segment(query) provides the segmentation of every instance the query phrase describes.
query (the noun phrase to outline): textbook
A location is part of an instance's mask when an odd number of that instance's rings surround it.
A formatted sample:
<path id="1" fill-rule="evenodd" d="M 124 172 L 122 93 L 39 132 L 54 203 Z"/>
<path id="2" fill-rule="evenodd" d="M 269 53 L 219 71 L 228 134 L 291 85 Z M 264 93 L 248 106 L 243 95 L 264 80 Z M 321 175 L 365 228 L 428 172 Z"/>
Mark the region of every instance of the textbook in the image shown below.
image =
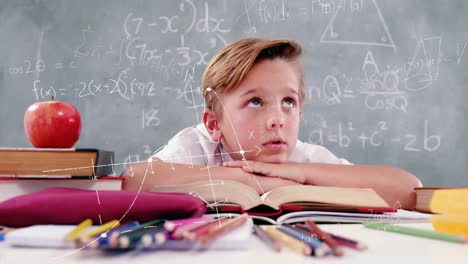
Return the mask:
<path id="1" fill-rule="evenodd" d="M 0 177 L 0 202 L 7 200 L 14 197 L 50 188 L 60 187 L 81 189 L 88 190 L 121 190 L 124 177 L 114 177 L 106 176 L 95 179 L 73 179 L 51 178 L 38 179 L 26 178 Z"/>
<path id="2" fill-rule="evenodd" d="M 59 178 L 82 177 L 88 178 L 105 176 L 114 174 L 113 169 L 114 152 L 110 151 L 94 149 L 52 148 L 0 148 L 0 175 L 4 177 L 16 177 L 39 178 L 49 177 L 54 178 L 59 177 Z"/>
<path id="3" fill-rule="evenodd" d="M 207 205 L 208 211 L 227 212 L 246 212 L 252 215 L 261 215 L 271 217 L 278 216 L 291 211 L 319 210 L 322 211 L 341 211 L 365 213 L 395 212 L 374 190 L 366 188 L 352 188 L 330 187 L 306 185 L 298 185 L 278 187 L 260 196 L 254 189 L 242 183 L 236 181 L 220 180 L 215 181 L 204 181 L 187 184 L 155 187 L 152 191 L 159 192 L 178 192 L 191 193 L 203 199 Z"/>
<path id="4" fill-rule="evenodd" d="M 433 187 L 434 188 L 425 187 L 423 188 L 415 188 L 416 196 L 416 210 L 423 212 L 435 213 L 440 214 L 452 214 L 463 215 L 468 217 L 468 188 L 466 187 L 439 188 Z"/>

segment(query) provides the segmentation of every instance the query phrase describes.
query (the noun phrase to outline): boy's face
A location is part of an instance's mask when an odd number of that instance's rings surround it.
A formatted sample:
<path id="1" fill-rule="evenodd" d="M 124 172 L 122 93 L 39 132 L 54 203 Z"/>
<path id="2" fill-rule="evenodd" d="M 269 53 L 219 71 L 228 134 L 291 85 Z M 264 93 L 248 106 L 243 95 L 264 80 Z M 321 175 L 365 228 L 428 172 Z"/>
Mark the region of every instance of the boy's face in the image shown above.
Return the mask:
<path id="1" fill-rule="evenodd" d="M 295 148 L 297 139 L 301 112 L 301 106 L 299 100 L 299 82 L 298 77 L 293 68 L 289 63 L 279 59 L 264 60 L 255 64 L 247 74 L 237 89 L 221 96 L 224 106 L 219 108 L 222 112 L 219 116 L 218 122 L 219 134 L 224 147 L 233 159 L 238 160 L 242 159 L 241 151 L 243 150 L 246 159 L 272 163 L 286 162 Z"/>

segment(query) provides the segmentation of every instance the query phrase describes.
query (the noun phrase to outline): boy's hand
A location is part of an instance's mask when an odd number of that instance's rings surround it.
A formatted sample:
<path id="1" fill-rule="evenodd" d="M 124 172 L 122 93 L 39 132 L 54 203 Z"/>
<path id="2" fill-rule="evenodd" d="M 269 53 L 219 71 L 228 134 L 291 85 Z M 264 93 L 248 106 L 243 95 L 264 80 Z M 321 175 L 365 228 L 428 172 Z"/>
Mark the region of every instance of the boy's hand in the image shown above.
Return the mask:
<path id="1" fill-rule="evenodd" d="M 274 163 L 267 163 L 258 161 L 254 161 L 246 160 L 247 161 L 239 160 L 232 160 L 234 161 L 224 162 L 223 166 L 227 167 L 238 168 L 242 168 L 244 171 L 255 175 L 273 177 L 277 177 L 297 182 L 304 185 L 306 179 L 304 175 L 298 176 L 291 172 L 291 164 L 283 163 L 278 164 Z"/>

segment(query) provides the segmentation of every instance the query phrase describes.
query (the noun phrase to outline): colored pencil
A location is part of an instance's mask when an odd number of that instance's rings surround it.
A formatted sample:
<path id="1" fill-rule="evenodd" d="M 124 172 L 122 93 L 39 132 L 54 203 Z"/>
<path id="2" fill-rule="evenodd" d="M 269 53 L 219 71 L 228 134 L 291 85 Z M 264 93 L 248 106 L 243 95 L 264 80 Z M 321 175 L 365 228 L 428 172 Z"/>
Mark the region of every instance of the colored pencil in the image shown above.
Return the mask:
<path id="1" fill-rule="evenodd" d="M 276 228 L 271 226 L 267 226 L 269 227 L 266 227 L 265 232 L 270 235 L 273 239 L 285 245 L 295 251 L 303 255 L 308 255 L 309 257 L 312 253 L 312 249 L 306 244 L 302 241 L 295 238 L 284 233 L 280 231 Z"/>
<path id="2" fill-rule="evenodd" d="M 366 227 L 377 230 L 402 234 L 439 240 L 456 243 L 468 243 L 468 237 L 463 236 L 459 235 L 454 235 L 446 233 L 432 231 L 401 226 L 399 226 L 387 223 L 379 222 L 366 222 L 362 224 Z"/>
<path id="3" fill-rule="evenodd" d="M 174 239 L 180 239 L 187 235 L 191 232 L 202 226 L 212 222 L 216 219 L 215 218 L 210 216 L 211 217 L 203 217 L 199 220 L 176 228 L 174 232 L 171 234 L 171 238 Z"/>
<path id="4" fill-rule="evenodd" d="M 89 241 L 88 247 L 95 249 L 98 248 L 106 248 L 111 247 L 111 241 L 116 239 L 119 235 L 120 233 L 138 226 L 141 224 L 137 221 L 133 221 L 124 225 L 116 227 L 112 229 L 105 233 L 101 234 L 101 236 L 99 236 L 97 240 Z"/>
<path id="5" fill-rule="evenodd" d="M 324 243 L 318 240 L 314 239 L 314 238 L 287 226 L 280 226 L 279 225 L 278 230 L 299 240 L 300 240 L 306 244 L 311 248 L 311 254 L 314 256 L 318 257 L 322 257 L 326 255 L 330 252 L 330 248 Z"/>
<path id="6" fill-rule="evenodd" d="M 337 256 L 341 256 L 343 255 L 343 251 L 341 247 L 339 246 L 338 242 L 329 235 L 322 231 L 314 222 L 310 220 L 306 220 L 306 224 L 312 231 L 314 233 L 318 236 L 318 238 L 327 244 L 332 250 L 334 255 Z"/>
<path id="7" fill-rule="evenodd" d="M 192 217 L 194 218 L 189 218 L 179 219 L 167 221 L 165 222 L 164 227 L 167 231 L 171 232 L 183 226 L 185 226 L 195 222 L 206 222 L 204 221 L 208 218 L 200 217 Z M 210 219 L 214 219 L 214 216 L 213 218 Z"/>
<path id="8" fill-rule="evenodd" d="M 64 242 L 67 243 L 71 242 L 72 241 L 79 236 L 81 232 L 87 229 L 91 226 L 92 226 L 92 220 L 90 219 L 86 219 L 83 221 L 78 225 L 64 238 Z"/>
<path id="9" fill-rule="evenodd" d="M 325 234 L 326 234 L 334 238 L 337 242 L 339 244 L 346 247 L 360 251 L 368 249 L 368 246 L 365 244 L 363 242 L 348 238 L 334 234 L 326 232 Z M 299 228 L 305 231 L 311 232 L 313 231 L 309 229 L 307 225 L 303 224 L 296 224 L 295 227 Z"/>
<path id="10" fill-rule="evenodd" d="M 121 233 L 118 237 L 118 243 L 116 248 L 121 249 L 128 249 L 135 248 L 140 245 L 141 240 L 144 235 L 149 235 L 150 237 L 161 231 L 163 230 L 163 226 L 161 225 L 159 226 L 144 226 L 146 227 L 136 229 L 129 232 Z"/>
<path id="11" fill-rule="evenodd" d="M 141 244 L 142 247 L 146 249 L 151 248 L 158 248 L 162 246 L 169 238 L 169 233 L 165 230 L 161 230 L 154 232 L 146 233 L 142 235 L 140 240 Z"/>
<path id="12" fill-rule="evenodd" d="M 81 232 L 75 240 L 75 242 L 78 246 L 82 246 L 87 241 L 89 241 L 89 238 L 98 236 L 107 231 L 119 225 L 119 221 L 117 220 L 112 220 L 97 227 L 87 232 Z"/>
<path id="13" fill-rule="evenodd" d="M 215 226 L 221 225 L 224 222 L 229 220 L 229 218 L 225 217 L 223 218 L 215 219 L 211 222 L 205 224 L 185 234 L 184 233 L 184 238 L 189 240 L 192 241 L 198 240 L 201 236 L 205 234 L 211 229 Z"/>
<path id="14" fill-rule="evenodd" d="M 281 244 L 277 241 L 275 240 L 259 226 L 258 225 L 254 225 L 254 234 L 262 241 L 268 246 L 274 250 L 278 252 L 281 251 Z"/>
<path id="15" fill-rule="evenodd" d="M 249 214 L 245 213 L 241 215 L 231 219 L 227 219 L 227 221 L 223 221 L 220 225 L 216 225 L 211 228 L 204 234 L 199 237 L 199 239 L 200 243 L 205 244 L 206 244 L 223 234 L 229 232 L 242 225 L 248 220 L 248 215 Z"/>

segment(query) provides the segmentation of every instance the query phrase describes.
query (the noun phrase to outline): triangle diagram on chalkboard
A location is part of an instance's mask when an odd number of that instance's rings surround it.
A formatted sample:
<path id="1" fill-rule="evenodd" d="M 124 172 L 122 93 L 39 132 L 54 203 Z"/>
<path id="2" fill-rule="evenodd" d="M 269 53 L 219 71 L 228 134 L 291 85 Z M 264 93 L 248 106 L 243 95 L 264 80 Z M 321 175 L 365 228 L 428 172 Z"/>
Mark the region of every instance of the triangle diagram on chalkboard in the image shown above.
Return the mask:
<path id="1" fill-rule="evenodd" d="M 358 11 L 354 11 L 340 7 L 337 8 L 334 14 L 320 38 L 320 43 L 329 43 L 349 45 L 361 45 L 374 46 L 389 47 L 397 50 L 386 23 L 378 6 L 376 0 L 370 1 L 362 1 L 362 9 Z"/>

